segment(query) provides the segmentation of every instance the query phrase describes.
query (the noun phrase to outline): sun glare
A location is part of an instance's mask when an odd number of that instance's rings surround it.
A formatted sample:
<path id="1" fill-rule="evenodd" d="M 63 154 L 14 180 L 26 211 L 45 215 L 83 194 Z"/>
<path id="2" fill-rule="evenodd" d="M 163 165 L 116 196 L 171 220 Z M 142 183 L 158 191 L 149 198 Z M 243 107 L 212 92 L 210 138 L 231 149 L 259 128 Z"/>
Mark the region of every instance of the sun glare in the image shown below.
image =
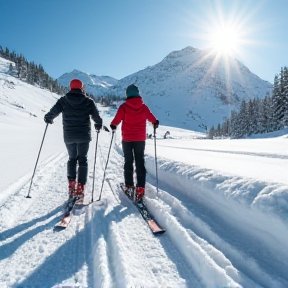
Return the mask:
<path id="1" fill-rule="evenodd" d="M 211 33 L 210 40 L 212 48 L 219 54 L 226 55 L 231 55 L 235 54 L 235 53 L 239 47 L 240 43 L 240 37 L 238 33 L 237 29 L 230 27 L 226 26 L 228 27 L 220 27 L 216 29 Z"/>
<path id="2" fill-rule="evenodd" d="M 253 22 L 254 13 L 258 10 L 258 5 L 252 7 L 249 5 L 241 5 L 241 7 L 234 1 L 227 1 L 230 5 L 221 5 L 220 1 L 210 1 L 210 5 L 204 5 L 200 7 L 204 14 L 192 12 L 191 21 L 191 27 L 195 27 L 191 33 L 192 38 L 197 40 L 203 52 L 195 64 L 195 66 L 199 65 L 203 63 L 210 65 L 202 79 L 201 84 L 205 85 L 206 81 L 210 81 L 215 78 L 215 72 L 219 73 L 220 77 L 225 77 L 225 83 L 227 91 L 226 95 L 228 100 L 233 94 L 231 83 L 234 74 L 238 74 L 241 78 L 241 64 L 249 52 L 249 48 L 257 44 L 257 39 L 253 35 L 261 27 Z"/>

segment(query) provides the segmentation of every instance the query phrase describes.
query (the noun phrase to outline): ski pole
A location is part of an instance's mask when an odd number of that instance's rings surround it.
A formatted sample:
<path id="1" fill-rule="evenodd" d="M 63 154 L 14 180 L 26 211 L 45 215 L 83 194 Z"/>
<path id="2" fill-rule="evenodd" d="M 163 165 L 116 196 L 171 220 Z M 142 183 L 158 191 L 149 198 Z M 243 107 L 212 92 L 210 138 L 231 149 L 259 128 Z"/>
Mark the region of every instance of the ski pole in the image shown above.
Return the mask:
<path id="1" fill-rule="evenodd" d="M 97 134 L 95 149 L 94 162 L 93 177 L 92 191 L 92 195 L 91 202 L 95 201 L 93 200 L 94 190 L 95 174 L 96 158 L 97 153 L 98 139 L 99 134 L 100 130 L 96 130 Z"/>
<path id="2" fill-rule="evenodd" d="M 42 141 L 38 155 L 34 169 L 34 171 L 31 179 L 30 186 L 28 192 L 28 196 L 27 194 L 26 198 L 31 198 L 30 193 L 31 188 L 33 180 L 35 173 L 39 158 L 40 154 L 43 144 L 46 133 L 48 127 L 48 123 L 47 123 L 43 137 Z"/>
<path id="3" fill-rule="evenodd" d="M 155 156 L 155 161 L 156 177 L 156 184 L 157 198 L 158 196 L 158 176 L 157 161 L 156 146 L 156 128 L 154 128 L 154 140 Z"/>
<path id="4" fill-rule="evenodd" d="M 100 201 L 101 199 L 102 192 L 105 178 L 106 171 L 109 160 L 109 157 L 111 149 L 113 139 L 115 132 L 116 131 L 112 130 L 112 135 L 109 149 L 106 163 L 104 170 L 103 181 L 102 179 L 102 184 L 99 197 L 97 201 Z"/>

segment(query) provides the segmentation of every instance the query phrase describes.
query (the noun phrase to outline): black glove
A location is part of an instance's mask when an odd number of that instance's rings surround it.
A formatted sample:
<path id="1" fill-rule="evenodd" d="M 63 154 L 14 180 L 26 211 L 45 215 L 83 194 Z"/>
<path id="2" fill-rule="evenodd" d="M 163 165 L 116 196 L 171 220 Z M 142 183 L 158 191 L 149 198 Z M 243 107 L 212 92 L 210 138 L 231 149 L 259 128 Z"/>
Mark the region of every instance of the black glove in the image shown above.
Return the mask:
<path id="1" fill-rule="evenodd" d="M 111 132 L 110 131 L 106 126 L 103 126 L 103 130 L 107 132 Z"/>
<path id="2" fill-rule="evenodd" d="M 155 124 L 154 122 L 153 124 L 153 128 L 156 129 L 158 128 L 159 124 L 159 120 L 156 120 Z"/>
<path id="3" fill-rule="evenodd" d="M 100 130 L 102 127 L 102 123 L 95 123 L 94 125 L 96 130 L 99 131 L 100 131 Z"/>
<path id="4" fill-rule="evenodd" d="M 49 124 L 53 124 L 53 120 L 49 117 L 46 115 L 45 114 L 44 119 L 45 123 Z"/>
<path id="5" fill-rule="evenodd" d="M 113 131 L 115 131 L 117 127 L 117 126 L 111 124 L 110 127 L 112 130 Z"/>

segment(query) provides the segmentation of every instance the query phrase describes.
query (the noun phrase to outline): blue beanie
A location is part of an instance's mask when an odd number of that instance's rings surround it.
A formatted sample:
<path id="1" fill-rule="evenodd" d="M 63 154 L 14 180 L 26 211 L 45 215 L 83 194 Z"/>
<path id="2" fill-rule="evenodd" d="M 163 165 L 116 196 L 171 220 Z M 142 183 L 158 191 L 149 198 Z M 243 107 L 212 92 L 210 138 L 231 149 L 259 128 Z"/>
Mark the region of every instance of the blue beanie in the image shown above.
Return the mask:
<path id="1" fill-rule="evenodd" d="M 139 89 L 136 85 L 133 84 L 129 86 L 126 89 L 126 96 L 127 98 L 135 96 L 140 96 Z"/>

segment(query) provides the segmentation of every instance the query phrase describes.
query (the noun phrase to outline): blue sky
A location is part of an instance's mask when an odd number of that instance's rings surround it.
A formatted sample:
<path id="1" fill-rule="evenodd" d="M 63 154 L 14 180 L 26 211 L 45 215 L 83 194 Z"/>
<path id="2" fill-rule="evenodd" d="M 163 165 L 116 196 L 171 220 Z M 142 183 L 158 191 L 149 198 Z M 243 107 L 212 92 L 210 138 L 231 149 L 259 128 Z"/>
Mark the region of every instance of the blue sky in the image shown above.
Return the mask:
<path id="1" fill-rule="evenodd" d="M 37 64 L 41 64 L 49 75 L 56 78 L 67 72 L 77 69 L 91 74 L 112 76 L 119 79 L 152 65 L 159 63 L 172 51 L 180 50 L 188 46 L 203 49 L 215 45 L 210 39 L 216 26 L 220 25 L 233 28 L 239 36 L 233 48 L 230 52 L 253 72 L 263 79 L 273 82 L 275 74 L 279 72 L 281 67 L 288 65 L 288 0 L 154 0 L 25 0 L 0 0 L 0 45 L 25 56 L 28 61 L 33 61 Z"/>

